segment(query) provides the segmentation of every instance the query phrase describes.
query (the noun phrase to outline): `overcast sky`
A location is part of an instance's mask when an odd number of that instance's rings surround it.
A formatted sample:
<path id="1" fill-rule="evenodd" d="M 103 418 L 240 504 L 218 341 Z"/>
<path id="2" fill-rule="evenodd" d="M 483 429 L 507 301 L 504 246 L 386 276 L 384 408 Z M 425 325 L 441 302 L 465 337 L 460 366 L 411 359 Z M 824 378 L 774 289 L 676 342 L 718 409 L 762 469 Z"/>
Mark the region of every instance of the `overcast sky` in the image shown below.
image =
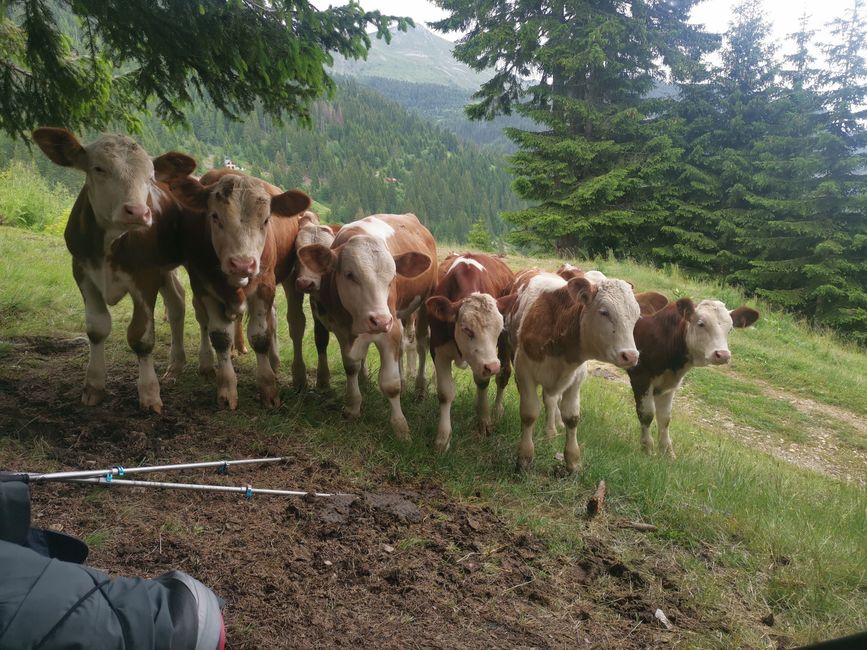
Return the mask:
<path id="1" fill-rule="evenodd" d="M 811 27 L 821 33 L 825 24 L 837 17 L 843 16 L 845 11 L 853 4 L 851 0 L 764 0 L 765 11 L 773 25 L 773 36 L 779 41 L 797 29 L 799 17 L 806 11 L 811 17 Z M 445 17 L 445 13 L 426 0 L 359 0 L 361 5 L 367 10 L 379 10 L 385 13 L 396 15 L 408 15 L 418 22 L 429 22 Z M 739 3 L 732 0 L 707 0 L 698 5 L 693 11 L 693 22 L 706 24 L 709 31 L 723 33 L 732 19 L 732 7 Z M 442 34 L 450 40 L 456 40 L 457 34 Z"/>

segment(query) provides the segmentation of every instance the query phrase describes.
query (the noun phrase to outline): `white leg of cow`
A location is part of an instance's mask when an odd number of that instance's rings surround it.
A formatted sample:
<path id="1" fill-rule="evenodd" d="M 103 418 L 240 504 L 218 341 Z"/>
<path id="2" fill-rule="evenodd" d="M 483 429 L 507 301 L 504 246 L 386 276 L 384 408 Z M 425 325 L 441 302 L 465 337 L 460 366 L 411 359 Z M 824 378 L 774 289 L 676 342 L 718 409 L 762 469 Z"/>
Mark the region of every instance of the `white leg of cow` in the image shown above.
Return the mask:
<path id="1" fill-rule="evenodd" d="M 413 377 L 417 374 L 418 364 L 419 359 L 416 346 L 415 334 L 415 330 L 411 321 L 409 319 L 402 321 L 403 332 L 401 340 L 402 349 L 400 369 L 403 387 L 406 383 L 406 378 Z"/>
<path id="2" fill-rule="evenodd" d="M 437 452 L 444 453 L 449 449 L 452 430 L 451 425 L 451 408 L 456 392 L 452 374 L 452 358 L 442 350 L 436 353 L 434 360 L 436 371 L 437 391 L 440 408 L 440 414 L 437 437 L 435 441 L 435 448 Z"/>
<path id="3" fill-rule="evenodd" d="M 659 452 L 673 459 L 677 458 L 676 457 L 669 434 L 669 428 L 674 397 L 676 390 L 672 390 L 654 397 L 659 438 Z"/>
<path id="4" fill-rule="evenodd" d="M 293 356 L 291 369 L 293 386 L 297 389 L 305 389 L 307 385 L 307 371 L 303 356 L 303 338 L 306 326 L 306 319 L 303 309 L 304 294 L 297 291 L 294 286 L 294 274 L 283 284 L 287 299 L 287 318 L 293 350 Z"/>
<path id="5" fill-rule="evenodd" d="M 648 387 L 646 392 L 636 400 L 636 407 L 637 413 L 641 427 L 641 442 L 643 450 L 648 454 L 653 454 L 653 442 L 650 430 L 656 411 L 652 388 Z"/>
<path id="6" fill-rule="evenodd" d="M 562 394 L 558 400 L 555 412 L 555 424 L 558 430 L 565 428 L 564 418 L 562 414 L 562 404 L 563 396 Z"/>
<path id="7" fill-rule="evenodd" d="M 271 317 L 270 321 L 271 325 L 271 345 L 269 351 L 269 362 L 274 373 L 276 374 L 279 368 L 280 362 L 278 342 L 277 321 L 277 314 L 276 307 L 272 305 L 271 310 Z"/>
<path id="8" fill-rule="evenodd" d="M 83 404 L 89 406 L 98 405 L 106 396 L 106 371 L 104 349 L 104 342 L 110 333 L 112 320 L 103 298 L 95 285 L 86 278 L 81 278 L 79 282 L 79 288 L 85 304 L 86 331 L 90 344 L 90 354 L 86 371 L 85 384 L 81 398 Z"/>
<path id="9" fill-rule="evenodd" d="M 400 401 L 401 387 L 400 375 L 398 362 L 401 348 L 401 328 L 397 320 L 390 332 L 376 340 L 375 344 L 379 351 L 381 363 L 379 377 L 379 385 L 382 392 L 388 399 L 391 410 L 390 423 L 397 438 L 403 440 L 410 440 L 408 424 L 402 410 Z"/>
<path id="10" fill-rule="evenodd" d="M 511 376 L 511 359 L 507 336 L 505 333 L 500 336 L 498 343 L 498 357 L 501 363 L 501 369 L 497 375 L 496 382 L 497 388 L 494 412 L 495 419 L 500 419 L 504 413 L 504 394 Z"/>
<path id="11" fill-rule="evenodd" d="M 418 368 L 416 380 L 416 394 L 420 400 L 425 394 L 427 389 L 426 368 L 426 363 L 428 355 L 429 343 L 429 330 L 427 314 L 424 308 L 419 308 L 415 324 L 415 334 L 416 348 L 418 363 Z"/>
<path id="12" fill-rule="evenodd" d="M 139 375 L 137 383 L 140 407 L 145 410 L 161 413 L 163 405 L 160 396 L 159 382 L 155 371 L 152 353 L 154 345 L 154 312 L 157 290 L 153 289 L 153 294 L 133 296 L 133 313 L 131 321 L 127 329 L 127 340 L 130 347 L 138 356 L 139 366 Z"/>
<path id="13" fill-rule="evenodd" d="M 577 440 L 577 430 L 580 419 L 580 389 L 587 372 L 580 369 L 576 379 L 563 393 L 559 408 L 562 413 L 566 435 L 564 454 L 565 465 L 570 472 L 575 472 L 580 464 L 581 456 L 581 450 Z"/>
<path id="14" fill-rule="evenodd" d="M 547 441 L 557 437 L 557 421 L 559 413 L 559 409 L 560 393 L 552 394 L 543 388 L 543 400 L 545 407 L 546 414 L 545 433 Z"/>
<path id="15" fill-rule="evenodd" d="M 362 366 L 362 360 L 366 355 L 368 345 L 356 342 L 352 345 L 340 341 L 343 364 L 346 373 L 345 406 L 344 415 L 349 418 L 356 418 L 360 416 L 362 400 L 359 384 L 359 376 Z"/>
<path id="16" fill-rule="evenodd" d="M 479 432 L 483 435 L 488 435 L 492 429 L 492 424 L 489 407 L 488 396 L 488 387 L 490 383 L 490 379 L 486 379 L 480 382 L 476 381 L 476 409 L 477 421 Z"/>
<path id="17" fill-rule="evenodd" d="M 214 353 L 211 344 L 208 332 L 208 313 L 206 308 L 200 297 L 194 295 L 192 300 L 194 309 L 195 316 L 200 328 L 200 337 L 198 373 L 204 376 L 214 376 Z"/>
<path id="18" fill-rule="evenodd" d="M 223 305 L 211 298 L 206 296 L 201 299 L 207 311 L 208 321 L 208 332 L 211 343 L 216 353 L 216 365 L 217 399 L 219 406 L 224 406 L 232 410 L 236 409 L 238 404 L 237 379 L 232 363 L 231 355 L 235 321 L 227 319 L 224 313 Z"/>
<path id="19" fill-rule="evenodd" d="M 263 405 L 267 407 L 275 407 L 279 405 L 279 396 L 276 378 L 270 359 L 273 340 L 272 317 L 272 306 L 256 293 L 254 293 L 248 297 L 248 324 L 247 329 L 248 339 L 257 357 L 257 382 Z"/>
<path id="20" fill-rule="evenodd" d="M 540 403 L 537 392 L 537 386 L 535 381 L 526 371 L 522 371 L 520 352 L 515 365 L 516 382 L 518 387 L 520 402 L 520 413 L 522 425 L 522 436 L 519 444 L 518 467 L 522 470 L 527 470 L 533 462 L 534 452 L 533 434 L 535 425 L 540 413 Z"/>
<path id="21" fill-rule="evenodd" d="M 165 306 L 171 334 L 170 363 L 163 379 L 176 378 L 182 373 L 186 362 L 186 356 L 184 348 L 185 293 L 175 271 L 164 274 L 164 285 L 159 289 Z"/>

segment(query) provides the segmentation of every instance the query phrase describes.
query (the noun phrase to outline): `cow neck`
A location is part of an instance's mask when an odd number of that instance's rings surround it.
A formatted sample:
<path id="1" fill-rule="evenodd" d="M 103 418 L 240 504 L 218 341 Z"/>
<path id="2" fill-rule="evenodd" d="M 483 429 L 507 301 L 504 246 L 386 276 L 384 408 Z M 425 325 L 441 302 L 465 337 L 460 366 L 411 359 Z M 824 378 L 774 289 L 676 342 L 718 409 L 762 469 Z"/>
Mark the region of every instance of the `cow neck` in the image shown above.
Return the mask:
<path id="1" fill-rule="evenodd" d="M 660 375 L 667 371 L 677 373 L 690 367 L 692 363 L 686 344 L 686 329 L 689 323 L 680 314 L 675 303 L 671 303 L 653 315 L 641 317 L 637 323 L 634 332 L 635 339 L 640 355 L 635 371 L 649 373 L 653 376 Z"/>

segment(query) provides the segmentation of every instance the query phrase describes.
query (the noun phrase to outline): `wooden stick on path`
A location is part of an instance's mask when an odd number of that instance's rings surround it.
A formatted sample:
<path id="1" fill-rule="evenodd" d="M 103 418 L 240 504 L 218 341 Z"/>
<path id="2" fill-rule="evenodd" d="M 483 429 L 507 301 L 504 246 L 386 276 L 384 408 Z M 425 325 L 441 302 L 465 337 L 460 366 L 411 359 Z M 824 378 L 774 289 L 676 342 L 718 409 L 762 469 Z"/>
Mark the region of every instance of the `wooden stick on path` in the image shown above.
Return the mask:
<path id="1" fill-rule="evenodd" d="M 597 515 L 602 510 L 604 503 L 607 490 L 606 482 L 601 480 L 593 496 L 588 501 L 586 509 L 588 518 L 591 518 Z"/>

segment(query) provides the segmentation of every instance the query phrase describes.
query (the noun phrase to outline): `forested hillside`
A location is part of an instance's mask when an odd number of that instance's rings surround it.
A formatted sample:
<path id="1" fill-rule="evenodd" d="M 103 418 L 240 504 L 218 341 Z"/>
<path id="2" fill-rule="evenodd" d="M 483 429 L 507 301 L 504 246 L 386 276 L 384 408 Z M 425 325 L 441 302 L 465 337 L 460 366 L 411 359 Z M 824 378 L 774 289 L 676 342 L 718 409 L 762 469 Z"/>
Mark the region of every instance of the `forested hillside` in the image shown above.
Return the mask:
<path id="1" fill-rule="evenodd" d="M 141 140 L 148 151 L 155 153 L 174 148 L 188 152 L 199 161 L 201 171 L 220 164 L 228 157 L 248 172 L 268 179 L 283 187 L 302 187 L 331 209 L 328 219 L 344 222 L 374 212 L 416 212 L 439 238 L 463 241 L 473 223 L 481 219 L 491 233 L 501 233 L 503 226 L 497 215 L 501 211 L 518 207 L 519 201 L 510 190 L 510 179 L 501 156 L 482 151 L 348 79 L 342 79 L 334 100 L 314 105 L 314 128 L 306 129 L 297 125 L 276 125 L 259 110 L 235 123 L 200 101 L 186 114 L 190 129 L 169 128 L 155 119 L 146 119 Z M 76 191 L 82 181 L 77 174 L 58 168 L 37 152 L 32 154 L 23 143 L 0 139 L 0 154 L 5 162 L 17 159 L 33 160 L 45 177 L 60 180 Z"/>

